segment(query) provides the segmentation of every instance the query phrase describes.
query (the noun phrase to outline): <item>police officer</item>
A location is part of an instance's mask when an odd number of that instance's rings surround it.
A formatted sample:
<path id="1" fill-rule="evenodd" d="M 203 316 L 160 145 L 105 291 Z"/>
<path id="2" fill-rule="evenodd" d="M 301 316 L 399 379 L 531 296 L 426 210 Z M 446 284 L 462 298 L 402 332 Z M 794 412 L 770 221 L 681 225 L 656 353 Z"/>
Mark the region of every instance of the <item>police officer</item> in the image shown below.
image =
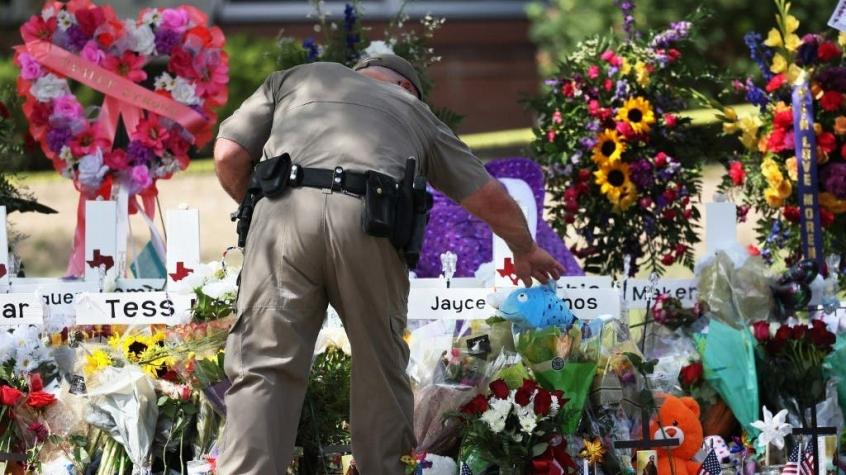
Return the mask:
<path id="1" fill-rule="evenodd" d="M 327 187 L 323 189 L 308 187 L 292 188 L 277 198 L 260 200 L 255 208 L 246 248 L 235 324 L 227 341 L 225 370 L 233 385 L 225 397 L 228 415 L 218 465 L 221 475 L 284 475 L 292 454 L 315 342 L 329 303 L 339 312 L 352 346 L 351 426 L 354 458 L 363 475 L 397 475 L 404 472 L 400 457 L 411 453 L 415 446 L 412 417 L 413 397 L 405 372 L 409 354 L 404 340 L 409 286 L 407 265 L 388 239 L 370 236 L 361 229 L 362 198 Z M 337 63 L 312 63 L 273 73 L 221 126 L 214 153 L 217 176 L 226 192 L 238 202 L 245 196 L 254 163 L 287 152 L 299 167 L 362 172 L 373 170 L 401 179 L 408 156 L 417 158 L 417 169 L 431 184 L 483 220 L 507 242 L 514 254 L 517 275 L 529 286 L 533 277 L 543 282 L 560 276 L 564 268 L 533 241 L 520 208 L 473 154 L 422 102 L 420 78 L 410 63 L 395 55 L 382 55 L 361 62 L 352 70 Z"/>

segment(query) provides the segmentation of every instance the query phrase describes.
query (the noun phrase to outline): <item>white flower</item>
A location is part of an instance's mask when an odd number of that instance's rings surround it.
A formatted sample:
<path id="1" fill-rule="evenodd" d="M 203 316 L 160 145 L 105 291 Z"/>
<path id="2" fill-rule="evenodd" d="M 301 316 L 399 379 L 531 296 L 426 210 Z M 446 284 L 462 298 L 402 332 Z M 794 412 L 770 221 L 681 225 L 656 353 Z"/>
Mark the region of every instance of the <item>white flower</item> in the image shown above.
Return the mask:
<path id="1" fill-rule="evenodd" d="M 144 14 L 142 18 L 142 23 L 148 25 L 159 26 L 162 19 L 161 14 L 158 9 L 151 9 Z"/>
<path id="2" fill-rule="evenodd" d="M 771 444 L 780 449 L 784 449 L 784 437 L 792 433 L 792 428 L 791 424 L 785 422 L 788 412 L 786 409 L 781 410 L 774 416 L 766 406 L 762 406 L 764 420 L 754 421 L 750 424 L 761 432 L 758 439 L 759 443 L 764 446 Z"/>
<path id="3" fill-rule="evenodd" d="M 532 400 L 528 405 L 524 406 L 515 405 L 515 407 L 521 429 L 527 434 L 531 434 L 537 426 L 537 418 L 534 412 L 534 404 Z"/>
<path id="4" fill-rule="evenodd" d="M 60 158 L 67 163 L 70 164 L 74 161 L 74 157 L 71 150 L 69 146 L 65 145 L 61 148 L 59 155 Z"/>
<path id="5" fill-rule="evenodd" d="M 320 330 L 315 347 L 314 355 L 318 355 L 324 353 L 330 347 L 337 347 L 346 354 L 351 356 L 351 346 L 346 333 L 343 327 L 325 327 Z"/>
<path id="6" fill-rule="evenodd" d="M 480 419 L 488 425 L 493 432 L 498 433 L 503 431 L 505 427 L 507 416 L 508 416 L 512 405 L 510 401 L 493 398 L 490 402 L 490 406 L 488 410 L 483 413 Z"/>
<path id="7" fill-rule="evenodd" d="M 70 13 L 65 10 L 61 10 L 57 17 L 57 26 L 61 31 L 65 31 L 72 26 L 75 22 L 75 18 Z"/>
<path id="8" fill-rule="evenodd" d="M 97 147 L 95 153 L 86 155 L 81 158 L 78 167 L 78 175 L 79 183 L 85 188 L 91 190 L 99 188 L 103 178 L 110 168 L 104 164 L 103 157 L 103 153 L 101 148 Z"/>
<path id="9" fill-rule="evenodd" d="M 202 293 L 216 300 L 234 300 L 238 291 L 237 280 L 237 275 L 227 275 L 224 279 L 207 283 L 201 289 Z"/>
<path id="10" fill-rule="evenodd" d="M 174 87 L 176 83 L 176 79 L 167 72 L 164 72 L 154 80 L 154 88 L 157 90 L 164 90 L 171 91 Z"/>
<path id="11" fill-rule="evenodd" d="M 189 105 L 196 105 L 200 104 L 200 99 L 196 94 L 195 86 L 183 78 L 181 77 L 177 77 L 171 92 L 174 99 L 178 102 Z"/>
<path id="12" fill-rule="evenodd" d="M 65 79 L 60 78 L 51 73 L 49 73 L 37 79 L 33 84 L 30 91 L 36 98 L 39 102 L 46 102 L 59 97 L 70 93 L 68 85 Z"/>
<path id="13" fill-rule="evenodd" d="M 549 416 L 554 418 L 557 414 L 560 408 L 560 403 L 558 397 L 552 394 L 551 398 L 551 402 Z"/>
<path id="14" fill-rule="evenodd" d="M 155 36 L 150 26 L 146 24 L 137 25 L 134 20 L 125 20 L 125 26 L 130 38 L 129 49 L 144 55 L 152 55 L 155 51 Z"/>
<path id="15" fill-rule="evenodd" d="M 363 51 L 363 56 L 368 57 L 373 57 L 384 54 L 394 54 L 393 48 L 384 41 L 372 41 L 368 47 Z"/>
<path id="16" fill-rule="evenodd" d="M 4 330 L 0 330 L 0 363 L 4 363 L 8 361 L 14 357 L 15 347 L 13 341 L 12 335 L 8 331 Z"/>
<path id="17" fill-rule="evenodd" d="M 52 6 L 44 9 L 43 9 L 41 14 L 42 18 L 45 22 L 47 21 L 55 15 L 55 10 Z"/>
<path id="18" fill-rule="evenodd" d="M 423 468 L 422 473 L 425 475 L 453 475 L 459 472 L 456 462 L 452 458 L 433 454 L 426 454 L 425 460 L 431 463 L 431 466 L 427 468 Z"/>
<path id="19" fill-rule="evenodd" d="M 18 351 L 15 364 L 14 370 L 16 374 L 25 374 L 36 370 L 41 362 L 40 355 L 34 351 L 30 352 L 26 352 Z"/>

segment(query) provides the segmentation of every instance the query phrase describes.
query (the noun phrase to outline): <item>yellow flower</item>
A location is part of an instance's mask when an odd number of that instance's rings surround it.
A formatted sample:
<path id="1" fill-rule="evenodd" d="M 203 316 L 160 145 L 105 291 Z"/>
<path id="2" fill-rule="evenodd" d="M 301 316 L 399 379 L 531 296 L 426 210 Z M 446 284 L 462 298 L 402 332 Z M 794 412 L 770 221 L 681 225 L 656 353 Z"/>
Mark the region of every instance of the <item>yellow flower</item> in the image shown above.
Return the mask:
<path id="1" fill-rule="evenodd" d="M 608 199 L 612 204 L 615 211 L 624 211 L 630 207 L 634 202 L 636 197 L 636 188 L 630 179 L 629 170 L 629 165 L 621 162 L 613 163 L 609 162 L 594 173 L 595 177 L 595 183 L 600 186 L 600 190 Z"/>
<path id="2" fill-rule="evenodd" d="M 779 195 L 782 199 L 787 199 L 792 193 L 792 186 L 789 180 L 782 180 L 779 184 L 776 189 L 778 191 Z"/>
<path id="3" fill-rule="evenodd" d="M 628 59 L 622 58 L 622 63 L 620 67 L 620 71 L 621 75 L 628 75 L 631 71 L 631 64 L 626 60 Z"/>
<path id="4" fill-rule="evenodd" d="M 636 79 L 638 83 L 642 86 L 646 86 L 650 83 L 649 72 L 647 66 L 644 62 L 638 61 L 635 65 Z"/>
<path id="5" fill-rule="evenodd" d="M 782 173 L 778 165 L 775 161 L 768 157 L 764 159 L 760 167 L 762 174 L 766 179 L 770 187 L 776 189 L 784 180 Z"/>
<path id="6" fill-rule="evenodd" d="M 624 106 L 619 109 L 615 120 L 628 123 L 636 134 L 647 133 L 650 131 L 650 127 L 655 123 L 655 116 L 650 103 L 645 99 L 641 97 L 629 98 L 625 103 Z"/>
<path id="7" fill-rule="evenodd" d="M 799 20 L 795 16 L 791 15 L 787 15 L 784 20 L 787 33 L 793 33 L 797 31 L 800 25 Z"/>
<path id="8" fill-rule="evenodd" d="M 841 46 L 846 46 L 846 32 L 840 32 L 838 36 L 838 44 Z"/>
<path id="9" fill-rule="evenodd" d="M 742 131 L 742 135 L 740 139 L 741 142 L 746 148 L 751 150 L 755 148 L 758 140 L 758 131 L 762 124 L 760 117 L 757 115 L 744 116 L 737 124 L 740 131 Z"/>
<path id="10" fill-rule="evenodd" d="M 626 149 L 626 144 L 616 130 L 610 129 L 606 129 L 598 136 L 598 140 L 593 150 L 592 160 L 599 165 L 603 166 L 608 162 L 616 162 L 620 160 L 622 154 Z"/>
<path id="11" fill-rule="evenodd" d="M 839 214 L 846 213 L 846 200 L 842 200 L 837 198 L 829 192 L 822 192 L 819 196 L 820 205 L 825 208 L 829 211 L 835 214 Z"/>
<path id="12" fill-rule="evenodd" d="M 159 347 L 153 346 L 149 346 L 144 352 L 139 355 L 138 360 L 143 371 L 154 378 L 158 378 L 167 371 L 169 367 L 175 364 L 175 358 L 163 351 Z"/>
<path id="13" fill-rule="evenodd" d="M 773 61 L 770 69 L 773 73 L 778 74 L 787 71 L 787 62 L 782 54 L 776 54 L 773 59 Z"/>
<path id="14" fill-rule="evenodd" d="M 601 438 L 595 437 L 590 440 L 586 439 L 584 441 L 584 446 L 579 453 L 579 457 L 587 460 L 589 464 L 593 464 L 601 462 L 604 456 L 606 451 L 602 444 Z"/>
<path id="15" fill-rule="evenodd" d="M 792 52 L 796 51 L 801 44 L 801 40 L 798 35 L 794 34 L 789 34 L 785 39 L 785 47 L 788 51 Z"/>
<path id="16" fill-rule="evenodd" d="M 801 75 L 805 74 L 804 69 L 799 66 L 795 64 L 790 64 L 788 68 L 787 75 L 788 82 L 795 83 Z"/>
<path id="17" fill-rule="evenodd" d="M 737 114 L 734 108 L 730 107 L 725 107 L 722 111 L 727 121 L 735 122 L 739 119 L 738 118 Z"/>
<path id="18" fill-rule="evenodd" d="M 782 46 L 782 37 L 780 33 L 776 28 L 772 28 L 768 33 L 766 40 L 765 40 L 763 44 L 771 48 L 777 48 Z"/>
<path id="19" fill-rule="evenodd" d="M 111 357 L 105 350 L 99 349 L 86 356 L 86 363 L 84 367 L 84 372 L 86 377 L 89 377 L 97 373 L 106 367 L 110 366 L 112 363 Z"/>
<path id="20" fill-rule="evenodd" d="M 797 158 L 794 156 L 785 161 L 785 169 L 786 167 L 788 177 L 795 183 L 798 179 L 798 165 Z"/>
<path id="21" fill-rule="evenodd" d="M 736 133 L 740 130 L 737 122 L 724 122 L 723 125 L 723 133 L 727 135 L 731 135 Z"/>
<path id="22" fill-rule="evenodd" d="M 779 208 L 783 205 L 783 201 L 778 190 L 770 187 L 765 189 L 764 193 L 764 197 L 768 205 L 772 208 Z"/>

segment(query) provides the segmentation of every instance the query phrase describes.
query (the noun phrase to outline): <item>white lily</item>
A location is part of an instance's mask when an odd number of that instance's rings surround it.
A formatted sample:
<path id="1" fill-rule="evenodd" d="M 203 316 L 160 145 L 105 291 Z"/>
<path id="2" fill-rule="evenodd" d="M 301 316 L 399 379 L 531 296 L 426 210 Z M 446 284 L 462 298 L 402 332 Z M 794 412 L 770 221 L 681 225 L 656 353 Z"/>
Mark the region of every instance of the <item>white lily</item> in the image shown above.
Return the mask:
<path id="1" fill-rule="evenodd" d="M 792 433 L 792 425 L 786 422 L 788 411 L 784 409 L 780 411 L 774 416 L 766 406 L 762 407 L 764 419 L 750 423 L 752 426 L 761 431 L 759 438 L 759 443 L 765 446 L 771 444 L 780 450 L 784 448 L 785 442 L 784 437 Z"/>

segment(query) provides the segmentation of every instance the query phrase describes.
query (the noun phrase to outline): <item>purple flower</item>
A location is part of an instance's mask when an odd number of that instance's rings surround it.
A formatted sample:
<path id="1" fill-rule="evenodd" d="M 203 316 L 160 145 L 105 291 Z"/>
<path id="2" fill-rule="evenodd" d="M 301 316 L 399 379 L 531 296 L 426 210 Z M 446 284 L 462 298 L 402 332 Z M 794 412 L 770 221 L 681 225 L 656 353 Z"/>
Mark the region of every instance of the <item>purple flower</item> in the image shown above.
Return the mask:
<path id="1" fill-rule="evenodd" d="M 168 29 L 160 28 L 155 31 L 155 41 L 156 53 L 164 55 L 169 55 L 180 40 L 180 33 L 174 30 Z"/>
<path id="2" fill-rule="evenodd" d="M 586 150 L 592 150 L 596 144 L 596 139 L 592 137 L 585 137 L 580 140 L 580 142 L 581 146 Z"/>
<path id="3" fill-rule="evenodd" d="M 145 165 L 154 159 L 155 155 L 154 151 L 143 144 L 140 141 L 132 140 L 127 148 L 127 152 L 132 159 L 132 165 Z"/>
<path id="4" fill-rule="evenodd" d="M 769 80 L 773 75 L 770 69 L 770 65 L 773 55 L 773 50 L 763 44 L 763 38 L 758 32 L 748 32 L 744 37 L 744 42 L 749 50 L 750 57 L 756 64 L 765 80 Z"/>
<path id="5" fill-rule="evenodd" d="M 47 134 L 47 142 L 49 149 L 56 153 L 59 153 L 63 147 L 67 144 L 71 137 L 71 131 L 66 128 L 52 128 Z"/>
<path id="6" fill-rule="evenodd" d="M 823 185 L 825 190 L 831 193 L 838 199 L 846 199 L 846 163 L 833 163 L 828 165 L 827 165 L 821 173 Z"/>
<path id="7" fill-rule="evenodd" d="M 633 0 L 617 0 L 617 5 L 623 16 L 623 26 L 628 41 L 631 41 L 637 38 L 637 32 L 634 27 L 634 12 L 635 6 Z"/>
<path id="8" fill-rule="evenodd" d="M 644 159 L 640 159 L 630 165 L 630 176 L 633 183 L 640 189 L 644 189 L 649 187 L 654 183 L 653 168 L 649 161 Z"/>
<path id="9" fill-rule="evenodd" d="M 654 37 L 650 43 L 650 46 L 654 49 L 662 49 L 670 47 L 674 43 L 678 42 L 686 38 L 689 34 L 692 23 L 685 21 L 671 23 L 670 28 L 660 33 Z"/>
<path id="10" fill-rule="evenodd" d="M 817 35 L 807 34 L 802 39 L 802 43 L 798 50 L 798 59 L 797 63 L 800 65 L 810 65 L 816 62 L 819 43 Z"/>
<path id="11" fill-rule="evenodd" d="M 150 177 L 149 170 L 146 165 L 139 165 L 131 168 L 129 174 L 129 194 L 136 194 L 148 188 L 152 183 L 152 178 Z"/>
<path id="12" fill-rule="evenodd" d="M 317 60 L 319 55 L 319 49 L 317 44 L 314 38 L 309 37 L 304 40 L 302 44 L 307 53 L 307 59 L 309 62 L 313 62 Z"/>
<path id="13" fill-rule="evenodd" d="M 619 80 L 616 84 L 615 92 L 613 100 L 617 100 L 619 99 L 628 97 L 630 90 L 629 83 L 625 80 Z"/>
<path id="14" fill-rule="evenodd" d="M 749 78 L 746 84 L 747 93 L 746 94 L 746 100 L 753 104 L 758 106 L 762 112 L 765 112 L 769 102 L 769 98 L 765 92 L 756 86 L 754 84 Z"/>
<path id="15" fill-rule="evenodd" d="M 833 67 L 825 69 L 816 75 L 815 79 L 825 91 L 834 90 L 840 92 L 846 92 L 846 67 Z"/>

